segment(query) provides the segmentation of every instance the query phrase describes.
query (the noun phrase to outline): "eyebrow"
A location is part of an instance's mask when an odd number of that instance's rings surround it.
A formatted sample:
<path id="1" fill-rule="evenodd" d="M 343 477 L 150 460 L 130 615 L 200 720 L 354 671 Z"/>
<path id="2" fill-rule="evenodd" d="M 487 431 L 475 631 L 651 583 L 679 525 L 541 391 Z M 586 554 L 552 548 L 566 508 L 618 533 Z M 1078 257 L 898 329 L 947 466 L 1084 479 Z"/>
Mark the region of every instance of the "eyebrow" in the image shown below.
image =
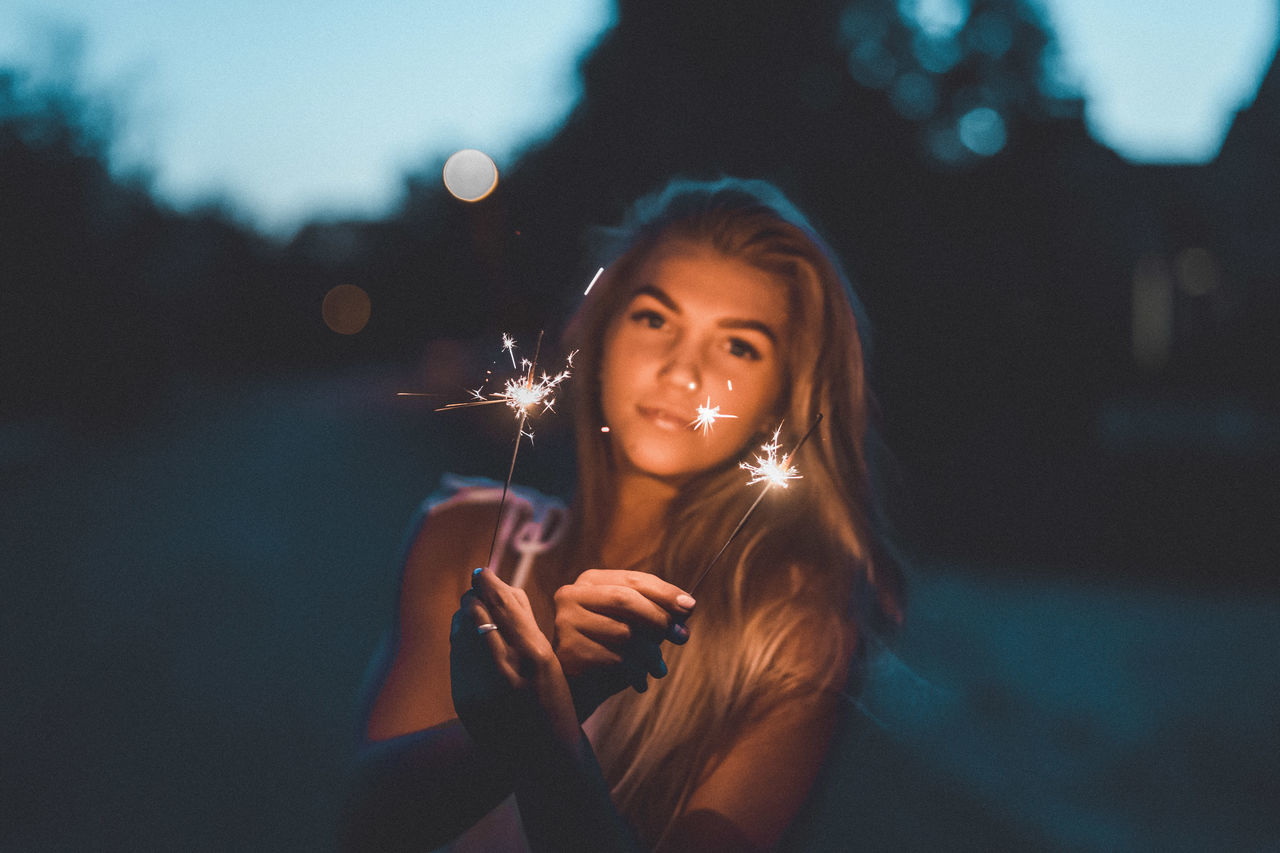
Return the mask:
<path id="1" fill-rule="evenodd" d="M 768 338 L 773 345 L 777 346 L 777 335 L 769 325 L 759 320 L 740 318 L 727 318 L 719 321 L 718 325 L 723 328 L 732 329 L 755 330 Z M 639 287 L 632 295 L 632 300 L 642 295 L 648 295 L 661 303 L 675 314 L 683 314 L 679 306 L 665 291 L 654 285 L 647 284 Z"/>

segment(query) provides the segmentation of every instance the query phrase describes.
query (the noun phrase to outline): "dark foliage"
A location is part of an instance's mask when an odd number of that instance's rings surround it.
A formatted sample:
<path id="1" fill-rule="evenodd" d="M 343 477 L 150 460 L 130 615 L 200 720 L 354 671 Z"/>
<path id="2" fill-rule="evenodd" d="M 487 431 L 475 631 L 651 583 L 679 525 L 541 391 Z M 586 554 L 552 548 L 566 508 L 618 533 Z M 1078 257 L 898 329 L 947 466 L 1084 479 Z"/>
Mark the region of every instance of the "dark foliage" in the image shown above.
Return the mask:
<path id="1" fill-rule="evenodd" d="M 556 330 L 594 268 L 581 235 L 672 174 L 757 176 L 775 180 L 809 211 L 850 266 L 875 326 L 874 369 L 890 444 L 901 460 L 911 505 L 910 537 L 927 550 L 1064 565 L 1085 560 L 1190 569 L 1213 556 L 1203 545 L 1187 550 L 1177 522 L 1161 521 L 1139 546 L 1129 541 L 1135 518 L 1111 518 L 1112 511 L 1180 519 L 1208 496 L 1241 511 L 1274 503 L 1276 489 L 1251 472 L 1276 460 L 1277 362 L 1268 352 L 1280 314 L 1275 183 L 1276 69 L 1214 163 L 1203 167 L 1158 168 L 1130 166 L 1086 137 L 1079 102 L 1061 92 L 1049 73 L 1053 37 L 1023 0 L 982 0 L 953 21 L 911 17 L 889 0 L 812 1 L 787 7 L 715 0 L 654 5 L 621 0 L 615 25 L 582 61 L 583 98 L 560 130 L 525 151 L 488 200 L 468 205 L 446 195 L 432 167 L 406 180 L 403 205 L 381 222 L 314 222 L 284 245 L 265 239 L 217 208 L 179 214 L 153 199 L 144 185 L 113 178 L 108 167 L 110 124 L 87 96 L 33 86 L 15 69 L 0 74 L 0 275 L 5 356 L 0 374 L 0 418 L 55 412 L 100 426 L 130 420 L 188 373 L 233 375 L 366 361 L 418 362 L 427 340 Z M 1135 278 L 1150 270 L 1172 306 L 1168 341 L 1152 359 L 1134 361 L 1132 319 Z M 331 287 L 345 282 L 368 291 L 373 318 L 358 336 L 335 335 L 321 323 L 320 302 Z M 1264 570 L 1256 539 L 1274 543 L 1275 534 L 1252 529 L 1224 559 Z M 1149 500 L 1124 484 L 1146 480 L 1150 465 L 1175 465 L 1174 483 Z M 1097 498 L 1117 490 L 1130 496 L 1113 506 Z"/>

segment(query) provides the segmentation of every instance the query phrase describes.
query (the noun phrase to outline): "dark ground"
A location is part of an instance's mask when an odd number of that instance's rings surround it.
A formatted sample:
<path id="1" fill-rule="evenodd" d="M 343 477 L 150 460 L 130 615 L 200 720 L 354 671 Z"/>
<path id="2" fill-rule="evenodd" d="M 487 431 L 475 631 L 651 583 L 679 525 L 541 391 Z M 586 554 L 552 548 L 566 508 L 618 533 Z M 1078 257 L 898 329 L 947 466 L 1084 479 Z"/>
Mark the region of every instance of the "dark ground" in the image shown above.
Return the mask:
<path id="1" fill-rule="evenodd" d="M 364 667 L 391 612 L 402 528 L 443 469 L 501 477 L 506 461 L 475 451 L 474 426 L 393 396 L 406 382 L 391 370 L 183 386 L 132 427 L 104 437 L 41 420 L 0 425 L 0 557 L 5 579 L 0 634 L 5 690 L 0 705 L 0 850 L 319 850 L 330 849 L 353 733 L 355 698 Z M 822 786 L 791 836 L 790 849 L 1280 850 L 1280 601 L 1270 593 L 1192 592 L 1177 584 L 1101 582 L 1106 566 L 1080 566 L 1081 583 L 1060 572 L 939 563 L 915 567 L 907 630 L 874 672 L 867 695 L 852 710 Z M 539 468 L 537 449 L 521 461 L 524 482 L 560 489 L 565 473 Z"/>

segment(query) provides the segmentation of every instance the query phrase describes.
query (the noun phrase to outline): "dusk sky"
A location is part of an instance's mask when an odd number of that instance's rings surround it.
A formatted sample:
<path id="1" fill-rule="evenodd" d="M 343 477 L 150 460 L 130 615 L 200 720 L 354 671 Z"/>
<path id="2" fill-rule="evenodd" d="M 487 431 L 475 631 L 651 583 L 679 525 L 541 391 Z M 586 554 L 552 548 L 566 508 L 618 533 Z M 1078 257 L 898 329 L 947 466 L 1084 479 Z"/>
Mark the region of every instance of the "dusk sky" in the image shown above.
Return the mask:
<path id="1" fill-rule="evenodd" d="M 77 33 L 83 38 L 81 79 L 87 92 L 106 94 L 121 106 L 124 123 L 115 163 L 121 171 L 145 165 L 161 195 L 180 205 L 216 198 L 230 202 L 264 228 L 286 234 L 306 218 L 327 214 L 381 215 L 397 200 L 405 171 L 435 168 L 456 148 L 477 148 L 492 154 L 501 171 L 524 143 L 553 131 L 578 97 L 576 63 L 611 24 L 613 4 L 607 0 L 529 0 L 520 4 L 481 0 L 352 4 L 328 0 L 299 5 L 267 0 L 226 0 L 217 4 L 147 0 L 3 0 L 0 4 L 0 64 L 17 64 L 49 79 L 53 33 Z M 1233 112 L 1249 103 L 1276 47 L 1278 0 L 1047 0 L 1045 8 L 1061 42 L 1064 78 L 1086 97 L 1086 116 L 1095 138 L 1135 162 L 1204 162 L 1215 156 Z M 921 16 L 944 22 L 963 15 L 963 0 L 901 0 Z"/>

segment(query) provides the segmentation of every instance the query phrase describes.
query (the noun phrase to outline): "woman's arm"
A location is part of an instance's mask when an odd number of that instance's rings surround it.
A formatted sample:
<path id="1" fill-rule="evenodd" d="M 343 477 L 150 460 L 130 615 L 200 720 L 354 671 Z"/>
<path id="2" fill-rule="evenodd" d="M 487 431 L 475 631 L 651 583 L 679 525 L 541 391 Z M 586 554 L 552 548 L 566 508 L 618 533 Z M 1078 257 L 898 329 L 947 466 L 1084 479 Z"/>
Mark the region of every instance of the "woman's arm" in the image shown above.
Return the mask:
<path id="1" fill-rule="evenodd" d="M 468 587 L 470 566 L 478 559 L 472 544 L 485 538 L 472 532 L 492 527 L 496 505 L 462 505 L 435 512 L 421 524 L 407 551 L 392 644 L 367 697 L 353 783 L 342 826 L 342 847 L 346 850 L 422 850 L 440 846 L 464 832 L 512 792 L 512 778 L 507 768 L 481 753 L 458 721 L 449 693 L 448 626 L 460 595 Z"/>
<path id="2" fill-rule="evenodd" d="M 526 835 L 535 850 L 635 851 L 642 848 L 615 806 L 589 743 L 579 727 L 562 667 L 545 636 L 536 627 L 522 591 L 511 588 L 487 570 L 475 570 L 472 594 L 465 595 L 452 629 L 453 692 L 461 719 L 478 744 L 511 769 Z M 748 851 L 773 847 L 800 809 L 819 770 L 835 729 L 840 684 L 778 703 L 772 711 L 742 731 L 695 790 L 660 848 L 666 851 Z M 797 642 L 830 642 L 830 636 L 801 637 Z M 497 629 L 479 635 L 476 625 L 495 624 Z"/>
<path id="3" fill-rule="evenodd" d="M 432 850 L 460 836 L 513 791 L 511 774 L 505 767 L 480 752 L 456 719 L 423 730 L 366 744 L 358 758 L 352 793 L 343 822 L 341 848 L 350 851 Z"/>
<path id="4" fill-rule="evenodd" d="M 549 640 L 538 628 L 523 590 L 511 588 L 490 571 L 477 569 L 473 575 L 473 592 L 464 597 L 451 629 L 451 665 L 454 704 L 465 727 L 484 752 L 510 768 L 526 837 L 534 851 L 597 851 L 601 853 L 630 853 L 641 849 L 629 826 L 615 808 L 592 749 L 580 727 L 567 680 Z M 497 629 L 479 633 L 477 625 L 494 624 Z"/>
<path id="5" fill-rule="evenodd" d="M 739 735 L 716 766 L 694 791 L 662 848 L 666 851 L 743 851 L 772 849 L 799 812 L 817 776 L 835 732 L 839 707 L 838 693 L 832 690 L 816 691 L 813 695 L 788 700 Z"/>
<path id="6" fill-rule="evenodd" d="M 356 772 L 343 828 L 344 849 L 431 848 L 457 837 L 512 793 L 514 777 L 509 766 L 481 753 L 458 721 L 450 691 L 448 627 L 460 596 L 470 585 L 470 568 L 484 557 L 483 544 L 493 524 L 496 505 L 464 504 L 437 510 L 421 524 L 407 551 L 394 632 L 366 697 Z M 659 614 L 648 617 L 665 629 L 670 618 L 654 601 L 685 616 L 689 610 L 670 603 L 681 591 L 647 576 L 619 580 L 620 588 L 609 591 L 597 584 L 595 596 L 614 603 L 605 609 L 588 594 L 581 596 L 587 605 L 606 610 L 612 618 L 596 617 L 628 632 L 627 623 L 643 624 L 647 608 Z M 605 696 L 632 683 L 644 688 L 644 669 L 619 680 L 606 660 L 581 659 L 585 653 L 570 657 L 582 679 L 578 704 L 586 715 Z M 598 582 L 637 573 L 585 573 Z M 655 641 L 642 647 L 661 661 Z M 575 631 L 579 648 L 590 645 Z M 581 629 L 591 636 L 592 625 Z"/>

